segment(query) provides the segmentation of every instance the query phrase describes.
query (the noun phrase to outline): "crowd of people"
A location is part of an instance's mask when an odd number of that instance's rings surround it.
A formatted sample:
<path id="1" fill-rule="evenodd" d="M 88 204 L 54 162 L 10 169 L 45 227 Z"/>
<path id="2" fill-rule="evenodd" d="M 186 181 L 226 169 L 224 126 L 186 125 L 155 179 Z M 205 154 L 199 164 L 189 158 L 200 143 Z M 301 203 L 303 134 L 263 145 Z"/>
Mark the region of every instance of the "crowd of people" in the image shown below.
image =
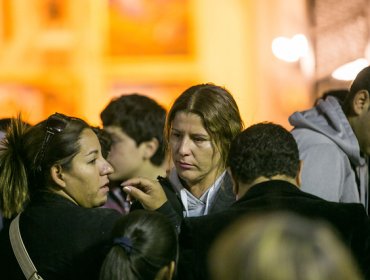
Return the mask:
<path id="1" fill-rule="evenodd" d="M 348 89 L 334 90 L 324 93 L 309 110 L 293 113 L 289 119 L 293 131 L 268 121 L 244 127 L 236 101 L 226 88 L 210 83 L 194 85 L 185 90 L 174 102 L 168 112 L 153 99 L 138 93 L 126 94 L 111 100 L 101 113 L 102 127 L 93 127 L 80 118 L 57 113 L 34 125 L 27 124 L 20 116 L 4 120 L 0 133 L 0 208 L 1 212 L 0 237 L 0 267 L 5 279 L 167 279 L 255 279 L 284 280 L 370 279 L 370 220 L 368 215 L 369 193 L 370 117 L 370 67 L 365 67 L 357 76 Z"/>

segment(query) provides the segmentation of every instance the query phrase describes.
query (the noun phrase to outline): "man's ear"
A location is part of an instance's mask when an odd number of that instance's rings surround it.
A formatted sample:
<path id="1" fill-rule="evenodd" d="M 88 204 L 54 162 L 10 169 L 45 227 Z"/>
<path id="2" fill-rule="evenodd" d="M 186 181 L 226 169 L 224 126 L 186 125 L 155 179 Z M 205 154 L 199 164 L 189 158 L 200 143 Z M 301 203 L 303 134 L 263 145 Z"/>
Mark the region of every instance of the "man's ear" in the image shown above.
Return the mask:
<path id="1" fill-rule="evenodd" d="M 175 262 L 173 261 L 171 261 L 169 265 L 162 267 L 158 272 L 155 278 L 155 280 L 170 280 L 174 277 L 173 276 L 175 269 Z"/>
<path id="2" fill-rule="evenodd" d="M 159 145 L 157 138 L 152 138 L 151 140 L 143 142 L 142 144 L 145 145 L 144 156 L 145 159 L 149 159 L 155 154 L 158 149 Z"/>
<path id="3" fill-rule="evenodd" d="M 299 163 L 298 170 L 296 178 L 296 183 L 298 187 L 300 187 L 302 182 L 301 176 L 302 176 L 303 160 L 300 160 Z"/>
<path id="4" fill-rule="evenodd" d="M 228 167 L 227 166 L 227 171 L 229 174 L 229 175 L 231 178 L 233 186 L 233 192 L 236 197 L 238 196 L 239 189 L 239 185 L 237 180 L 233 175 L 230 168 Z"/>
<path id="5" fill-rule="evenodd" d="M 369 92 L 366 90 L 359 90 L 355 95 L 352 102 L 352 111 L 353 111 L 355 115 L 361 115 L 365 109 L 367 112 L 369 105 Z"/>
<path id="6" fill-rule="evenodd" d="M 52 166 L 50 170 L 51 176 L 51 177 L 56 184 L 61 187 L 64 188 L 66 185 L 63 175 L 63 171 L 62 167 L 58 164 L 56 164 Z"/>

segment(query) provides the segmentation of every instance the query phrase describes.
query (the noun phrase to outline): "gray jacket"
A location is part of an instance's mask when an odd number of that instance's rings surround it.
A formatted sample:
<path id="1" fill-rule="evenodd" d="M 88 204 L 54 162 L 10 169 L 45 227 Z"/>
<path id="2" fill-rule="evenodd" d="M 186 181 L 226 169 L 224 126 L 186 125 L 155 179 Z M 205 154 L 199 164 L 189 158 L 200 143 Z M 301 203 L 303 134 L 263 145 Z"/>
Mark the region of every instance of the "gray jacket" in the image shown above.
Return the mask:
<path id="1" fill-rule="evenodd" d="M 301 112 L 297 112 L 290 116 L 289 121 L 294 128 L 292 133 L 298 144 L 301 160 L 303 160 L 302 181 L 301 189 L 306 192 L 316 195 L 330 201 L 341 202 L 351 202 L 362 203 L 367 209 L 368 185 L 368 174 L 367 159 L 360 154 L 360 148 L 356 137 L 341 107 L 336 98 L 328 96 L 325 100 L 320 101 L 318 105 L 309 110 Z"/>

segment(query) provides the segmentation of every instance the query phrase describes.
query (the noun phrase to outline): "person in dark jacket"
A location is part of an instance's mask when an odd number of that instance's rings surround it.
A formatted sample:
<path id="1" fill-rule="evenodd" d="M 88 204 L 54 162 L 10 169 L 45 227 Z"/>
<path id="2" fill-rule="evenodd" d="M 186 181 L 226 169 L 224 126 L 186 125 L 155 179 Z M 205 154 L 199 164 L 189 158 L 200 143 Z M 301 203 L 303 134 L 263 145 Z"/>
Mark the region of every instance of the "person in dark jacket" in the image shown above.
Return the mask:
<path id="1" fill-rule="evenodd" d="M 237 201 L 227 209 L 222 212 L 201 217 L 196 217 L 184 219 L 181 227 L 180 240 L 179 279 L 209 279 L 209 272 L 207 268 L 207 259 L 208 253 L 215 239 L 229 226 L 237 219 L 242 216 L 260 213 L 282 211 L 288 211 L 312 219 L 325 221 L 332 225 L 338 232 L 341 239 L 349 248 L 366 279 L 370 279 L 370 222 L 363 205 L 359 203 L 351 203 L 345 204 L 326 201 L 318 197 L 304 192 L 299 189 L 301 164 L 297 144 L 292 134 L 282 127 L 271 123 L 259 123 L 248 128 L 235 138 L 231 145 L 228 159 L 228 163 L 234 183 L 234 190 L 237 195 Z M 142 180 L 125 186 L 123 189 L 151 208 L 166 214 L 166 202 L 165 196 L 157 186 Z"/>
<path id="2" fill-rule="evenodd" d="M 110 234 L 114 224 L 121 216 L 116 210 L 99 208 L 107 200 L 108 186 L 108 175 L 114 171 L 111 165 L 103 158 L 98 138 L 88 124 L 82 120 L 56 113 L 33 127 L 27 128 L 19 118 L 11 123 L 0 153 L 0 198 L 3 215 L 10 220 L 20 214 L 19 220 L 20 232 L 26 249 L 40 276 L 44 279 L 98 279 L 100 267 L 110 243 Z M 9 239 L 9 224 L 0 232 L 0 270 L 6 279 L 25 279 L 14 255 Z"/>

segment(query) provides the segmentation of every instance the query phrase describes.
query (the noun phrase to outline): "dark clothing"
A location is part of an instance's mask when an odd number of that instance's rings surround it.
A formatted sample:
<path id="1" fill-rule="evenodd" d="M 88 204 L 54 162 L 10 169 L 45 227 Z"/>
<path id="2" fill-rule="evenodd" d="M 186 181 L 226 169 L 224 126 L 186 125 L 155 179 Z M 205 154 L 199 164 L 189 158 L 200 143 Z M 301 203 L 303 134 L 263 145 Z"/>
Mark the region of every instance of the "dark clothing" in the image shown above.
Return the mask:
<path id="1" fill-rule="evenodd" d="M 329 202 L 310 194 L 303 192 L 293 185 L 285 181 L 273 180 L 255 185 L 239 200 L 232 205 L 229 209 L 221 213 L 201 217 L 184 219 L 181 227 L 180 242 L 180 257 L 178 271 L 179 279 L 208 279 L 207 265 L 206 261 L 208 252 L 212 244 L 220 232 L 241 216 L 264 212 L 281 211 L 289 211 L 310 218 L 317 219 L 321 219 L 330 223 L 338 232 L 340 236 L 353 253 L 361 268 L 368 278 L 365 279 L 370 279 L 370 222 L 368 217 L 362 204 L 352 203 L 345 204 L 341 203 Z"/>
<path id="2" fill-rule="evenodd" d="M 111 209 L 95 208 L 89 209 L 78 206 L 60 195 L 49 193 L 42 193 L 32 200 L 20 217 L 20 230 L 22 238 L 29 255 L 41 277 L 46 280 L 63 279 L 97 279 L 102 261 L 109 248 L 111 232 L 115 221 L 122 216 L 116 211 Z M 0 232 L 0 270 L 3 275 L 7 275 L 6 279 L 25 279 L 12 250 L 9 239 L 9 230 L 8 226 Z"/>
<path id="3" fill-rule="evenodd" d="M 168 179 L 159 176 L 158 180 L 162 187 L 167 197 L 167 201 L 160 209 L 156 210 L 165 214 L 170 219 L 179 232 L 180 228 L 181 222 L 184 216 L 184 207 L 178 194 Z M 235 194 L 233 192 L 233 187 L 231 179 L 229 175 L 226 173 L 221 186 L 209 210 L 209 214 L 216 213 L 228 208 L 231 204 L 235 202 L 236 200 Z M 132 205 L 131 210 L 142 208 L 142 206 L 137 202 Z"/>

